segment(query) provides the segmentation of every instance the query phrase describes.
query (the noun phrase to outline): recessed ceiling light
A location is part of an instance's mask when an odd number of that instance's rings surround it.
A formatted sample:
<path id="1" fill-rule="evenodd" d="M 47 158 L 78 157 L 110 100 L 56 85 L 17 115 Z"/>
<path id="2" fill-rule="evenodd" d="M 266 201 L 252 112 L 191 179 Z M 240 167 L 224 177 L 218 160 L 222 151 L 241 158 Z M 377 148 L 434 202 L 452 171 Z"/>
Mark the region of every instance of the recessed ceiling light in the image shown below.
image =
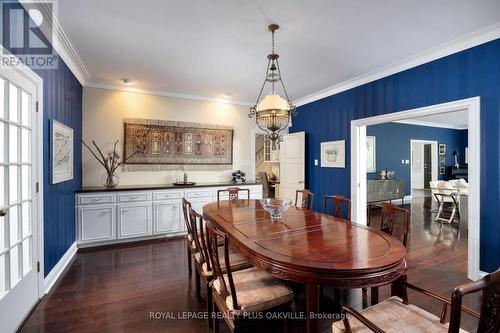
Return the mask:
<path id="1" fill-rule="evenodd" d="M 125 85 L 132 85 L 133 83 L 134 82 L 128 79 L 124 78 L 123 80 L 122 78 L 122 83 Z"/>

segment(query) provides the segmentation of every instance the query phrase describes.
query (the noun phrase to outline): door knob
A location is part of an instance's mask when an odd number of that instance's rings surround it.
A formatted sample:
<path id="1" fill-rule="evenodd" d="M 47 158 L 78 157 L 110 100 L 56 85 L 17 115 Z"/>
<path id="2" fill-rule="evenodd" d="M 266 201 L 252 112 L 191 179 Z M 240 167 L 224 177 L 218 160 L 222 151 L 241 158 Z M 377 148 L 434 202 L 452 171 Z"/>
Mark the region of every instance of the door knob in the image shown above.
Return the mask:
<path id="1" fill-rule="evenodd" d="M 0 209 L 0 217 L 3 217 L 7 215 L 7 209 Z"/>

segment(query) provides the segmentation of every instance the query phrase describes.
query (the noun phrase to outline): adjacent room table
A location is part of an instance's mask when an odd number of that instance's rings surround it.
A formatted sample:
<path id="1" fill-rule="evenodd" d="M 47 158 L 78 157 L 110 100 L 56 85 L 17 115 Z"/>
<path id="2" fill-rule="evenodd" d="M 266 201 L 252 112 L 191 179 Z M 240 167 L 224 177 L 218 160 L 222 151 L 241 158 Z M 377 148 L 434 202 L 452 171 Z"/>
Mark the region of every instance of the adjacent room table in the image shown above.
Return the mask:
<path id="1" fill-rule="evenodd" d="M 393 282 L 404 274 L 406 270 L 405 248 L 399 240 L 378 230 L 340 219 L 328 216 L 306 209 L 291 206 L 284 215 L 282 221 L 272 221 L 268 213 L 264 211 L 258 200 L 236 200 L 210 203 L 204 206 L 203 215 L 206 220 L 214 223 L 216 227 L 228 235 L 231 246 L 255 266 L 265 270 L 278 278 L 303 283 L 306 289 L 307 305 L 307 332 L 312 333 L 317 331 L 317 322 L 314 318 L 319 312 L 319 285 L 330 285 L 339 288 L 357 288 L 377 286 Z"/>

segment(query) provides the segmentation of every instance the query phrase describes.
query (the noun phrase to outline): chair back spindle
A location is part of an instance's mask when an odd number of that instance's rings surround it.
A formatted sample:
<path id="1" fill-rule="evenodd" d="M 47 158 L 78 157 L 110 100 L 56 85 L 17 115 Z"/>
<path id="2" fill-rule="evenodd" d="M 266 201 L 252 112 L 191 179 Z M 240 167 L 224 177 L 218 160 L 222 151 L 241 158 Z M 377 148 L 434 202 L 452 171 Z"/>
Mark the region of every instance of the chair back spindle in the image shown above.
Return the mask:
<path id="1" fill-rule="evenodd" d="M 295 206 L 301 208 L 306 208 L 310 210 L 313 210 L 314 202 L 314 193 L 306 189 L 302 190 L 296 190 L 295 202 Z M 299 193 L 301 195 L 301 199 L 299 202 Z"/>
<path id="2" fill-rule="evenodd" d="M 221 195 L 227 193 L 229 201 L 239 200 L 239 196 L 240 192 L 245 192 L 247 195 L 247 199 L 251 198 L 250 197 L 250 190 L 248 189 L 242 189 L 238 187 L 234 187 L 230 188 L 224 189 L 217 191 L 217 200 L 219 203 Z"/>
<path id="3" fill-rule="evenodd" d="M 400 212 L 399 213 L 403 215 L 403 233 L 402 244 L 406 247 L 408 238 L 410 218 L 410 214 L 409 210 L 399 207 L 393 204 L 385 203 L 380 204 L 370 204 L 368 207 L 368 226 L 372 225 L 372 213 L 375 208 L 380 208 L 380 213 L 381 223 L 380 230 L 388 234 L 393 235 L 396 221 L 396 213 Z"/>
<path id="4" fill-rule="evenodd" d="M 236 310 L 240 310 L 241 308 L 237 300 L 237 296 L 229 260 L 229 240 L 227 235 L 216 229 L 214 225 L 207 220 L 208 240 L 209 245 L 208 247 L 209 255 L 212 262 L 214 280 L 219 281 L 220 287 L 220 295 L 225 299 L 229 296 L 231 297 L 233 304 L 233 308 Z M 221 265 L 218 249 L 221 238 L 223 240 L 224 254 L 224 260 L 229 288 L 226 283 Z"/>
<path id="5" fill-rule="evenodd" d="M 184 198 L 182 198 L 182 208 L 183 212 L 184 220 L 188 234 L 189 235 L 192 237 L 193 237 L 192 229 L 191 228 L 191 224 L 189 216 L 189 212 L 191 208 L 191 203 L 187 200 Z"/>
<path id="6" fill-rule="evenodd" d="M 341 195 L 325 195 L 323 202 L 323 214 L 330 215 L 334 217 L 351 220 L 351 200 Z M 332 214 L 328 214 L 328 203 L 333 201 L 333 210 Z M 346 218 L 344 218 L 344 206 L 346 209 L 346 215 L 345 213 Z"/>
<path id="7" fill-rule="evenodd" d="M 206 233 L 207 235 L 206 225 L 204 222 L 203 217 L 190 207 L 189 212 L 191 224 L 191 229 L 193 233 L 193 241 L 195 244 L 196 249 L 201 256 L 201 264 L 205 263 L 207 266 L 207 271 L 211 271 L 211 266 L 209 254 L 207 248 L 208 243 Z"/>

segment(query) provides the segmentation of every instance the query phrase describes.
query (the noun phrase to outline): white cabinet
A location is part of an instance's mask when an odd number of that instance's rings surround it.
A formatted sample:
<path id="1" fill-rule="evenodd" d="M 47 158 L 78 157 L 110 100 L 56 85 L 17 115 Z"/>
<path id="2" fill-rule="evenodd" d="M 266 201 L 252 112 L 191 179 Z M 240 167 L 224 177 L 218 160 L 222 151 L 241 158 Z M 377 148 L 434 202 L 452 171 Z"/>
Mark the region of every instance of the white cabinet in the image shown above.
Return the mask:
<path id="1" fill-rule="evenodd" d="M 83 243 L 87 242 L 91 242 L 112 240 L 116 238 L 115 225 L 115 207 L 111 205 L 102 205 L 95 207 L 89 206 L 79 207 L 77 210 L 79 225 L 78 231 L 79 241 Z"/>
<path id="2" fill-rule="evenodd" d="M 184 235 L 186 231 L 182 208 L 181 199 L 185 198 L 190 201 L 194 210 L 203 215 L 203 206 L 211 202 L 217 201 L 217 190 L 232 187 L 249 188 L 251 199 L 262 199 L 262 188 L 261 184 L 245 185 L 211 186 L 202 186 L 190 188 L 173 188 L 149 190 L 123 190 L 82 193 L 78 193 L 75 199 L 77 206 L 77 215 L 78 245 L 89 246 L 152 238 L 177 236 Z M 242 199 L 247 197 L 242 195 Z"/>
<path id="3" fill-rule="evenodd" d="M 181 219 L 181 214 L 182 207 L 180 202 L 176 201 L 172 202 L 154 202 L 153 205 L 154 222 L 153 231 L 154 234 L 160 234 L 172 232 L 180 232 L 185 230 L 184 225 L 183 216 Z"/>
<path id="4" fill-rule="evenodd" d="M 152 222 L 151 213 L 152 207 L 151 203 L 141 203 L 139 204 L 121 204 L 117 206 L 118 230 L 118 238 L 122 239 L 127 238 L 145 236 L 152 234 Z"/>

